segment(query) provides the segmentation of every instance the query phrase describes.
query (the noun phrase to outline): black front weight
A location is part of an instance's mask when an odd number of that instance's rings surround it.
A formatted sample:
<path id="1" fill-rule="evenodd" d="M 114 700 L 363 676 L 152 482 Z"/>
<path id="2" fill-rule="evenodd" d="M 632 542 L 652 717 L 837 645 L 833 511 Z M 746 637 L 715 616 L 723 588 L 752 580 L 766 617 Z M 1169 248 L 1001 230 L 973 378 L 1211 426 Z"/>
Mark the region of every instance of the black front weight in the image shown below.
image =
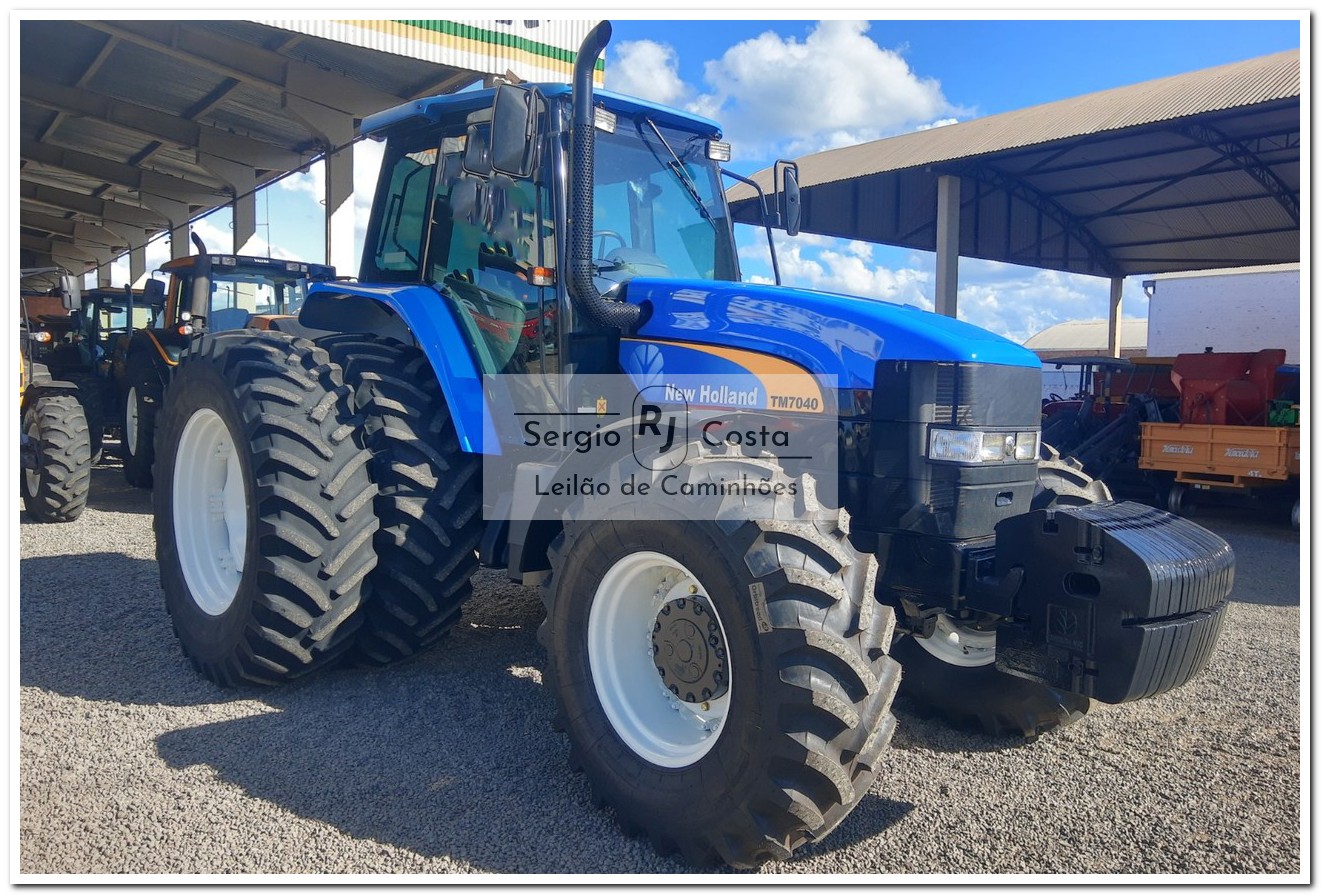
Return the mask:
<path id="1" fill-rule="evenodd" d="M 1206 665 L 1219 635 L 1234 575 L 1234 555 L 1222 538 L 1183 518 L 1131 502 L 1038 510 L 1002 521 L 996 527 L 996 577 L 1003 581 L 1023 577 L 1013 601 L 1013 622 L 998 629 L 996 666 L 1001 670 L 1110 703 L 1120 703 L 1158 694 L 1184 684 Z"/>

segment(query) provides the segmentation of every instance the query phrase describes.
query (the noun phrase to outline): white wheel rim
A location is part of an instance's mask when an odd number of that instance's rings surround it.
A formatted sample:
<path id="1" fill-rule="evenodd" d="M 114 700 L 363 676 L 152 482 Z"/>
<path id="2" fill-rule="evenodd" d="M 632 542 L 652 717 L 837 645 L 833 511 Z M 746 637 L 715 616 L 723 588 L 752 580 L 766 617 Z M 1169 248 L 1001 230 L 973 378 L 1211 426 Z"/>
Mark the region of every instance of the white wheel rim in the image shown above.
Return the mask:
<path id="1" fill-rule="evenodd" d="M 136 440 L 138 433 L 138 408 L 136 386 L 131 386 L 128 392 L 125 413 L 125 448 L 131 454 L 135 453 Z"/>
<path id="2" fill-rule="evenodd" d="M 674 559 L 657 552 L 643 551 L 622 558 L 611 567 L 597 587 L 587 624 L 588 657 L 596 694 L 612 727 L 629 748 L 646 760 L 661 767 L 678 768 L 693 764 L 713 749 L 725 724 L 734 684 L 727 657 L 723 657 L 725 692 L 701 703 L 686 702 L 668 690 L 653 658 L 653 634 L 667 604 L 673 608 L 697 595 L 703 597 L 704 611 L 713 616 L 720 648 L 728 648 L 723 626 L 705 588 L 688 569 Z"/>
<path id="3" fill-rule="evenodd" d="M 965 667 L 979 667 L 992 664 L 995 659 L 995 631 L 980 631 L 957 623 L 944 612 L 937 617 L 936 627 L 931 637 L 915 637 L 916 643 L 933 656 L 948 664 Z"/>
<path id="4" fill-rule="evenodd" d="M 247 500 L 239 456 L 225 422 L 212 410 L 203 408 L 195 412 L 186 424 L 180 437 L 174 466 L 173 487 L 173 517 L 178 557 L 190 594 L 200 609 L 210 615 L 220 615 L 230 607 L 236 596 L 247 546 Z"/>

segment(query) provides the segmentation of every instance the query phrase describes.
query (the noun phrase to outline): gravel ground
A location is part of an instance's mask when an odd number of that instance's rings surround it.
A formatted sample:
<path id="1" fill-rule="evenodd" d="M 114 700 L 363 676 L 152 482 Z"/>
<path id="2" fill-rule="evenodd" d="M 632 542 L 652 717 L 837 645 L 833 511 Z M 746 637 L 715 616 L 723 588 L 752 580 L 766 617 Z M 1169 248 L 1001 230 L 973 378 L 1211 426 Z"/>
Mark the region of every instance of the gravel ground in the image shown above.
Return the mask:
<path id="1" fill-rule="evenodd" d="M 464 620 L 443 648 L 401 667 L 378 671 L 334 670 L 275 690 L 225 691 L 199 678 L 180 656 L 159 591 L 148 495 L 126 487 L 117 466 L 96 469 L 92 505 L 78 522 L 61 526 L 21 525 L 20 668 L 20 868 L 21 874 L 186 873 L 685 873 L 689 867 L 623 835 L 608 814 L 591 806 L 584 778 L 567 772 L 567 741 L 550 729 L 551 699 L 541 691 L 542 654 L 534 638 L 542 613 L 535 593 L 484 571 Z M 1097 706 L 1084 721 L 1028 744 L 950 730 L 902 704 L 889 766 L 855 812 L 827 839 L 762 874 L 1084 873 L 1300 873 L 1300 539 L 1276 518 L 1219 509 L 1198 520 L 1231 541 L 1239 558 L 1234 600 L 1217 654 L 1203 676 L 1178 691 L 1126 706 Z"/>

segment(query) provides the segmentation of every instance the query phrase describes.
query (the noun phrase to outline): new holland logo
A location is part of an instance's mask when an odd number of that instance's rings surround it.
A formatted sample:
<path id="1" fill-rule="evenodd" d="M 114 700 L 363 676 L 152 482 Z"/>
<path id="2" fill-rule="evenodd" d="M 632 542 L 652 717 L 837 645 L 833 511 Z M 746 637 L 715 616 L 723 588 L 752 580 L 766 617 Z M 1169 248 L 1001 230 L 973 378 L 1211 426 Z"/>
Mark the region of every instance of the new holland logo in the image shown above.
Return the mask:
<path id="1" fill-rule="evenodd" d="M 1255 459 L 1259 457 L 1260 453 L 1258 450 L 1249 448 L 1227 448 L 1223 454 L 1227 458 Z"/>
<path id="2" fill-rule="evenodd" d="M 1191 445 L 1175 444 L 1164 444 L 1161 451 L 1166 454 L 1171 454 L 1190 455 L 1194 453 L 1194 449 Z"/>

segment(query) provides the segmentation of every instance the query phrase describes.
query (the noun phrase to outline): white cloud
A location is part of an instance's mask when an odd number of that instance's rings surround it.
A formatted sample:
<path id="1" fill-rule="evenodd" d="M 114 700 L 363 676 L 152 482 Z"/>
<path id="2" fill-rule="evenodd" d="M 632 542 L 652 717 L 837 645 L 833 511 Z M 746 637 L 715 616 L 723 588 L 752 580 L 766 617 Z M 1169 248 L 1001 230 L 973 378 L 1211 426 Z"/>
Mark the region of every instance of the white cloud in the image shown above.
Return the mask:
<path id="1" fill-rule="evenodd" d="M 681 106 L 689 101 L 694 91 L 678 74 L 678 58 L 675 49 L 668 45 L 649 40 L 622 42 L 614 49 L 607 66 L 607 85 L 610 90 L 675 107 Z"/>
<path id="2" fill-rule="evenodd" d="M 1021 343 L 1053 324 L 1069 321 L 1107 318 L 1109 310 L 1109 283 L 1106 279 L 965 258 L 960 263 L 958 318 Z M 775 233 L 782 281 L 786 285 L 896 302 L 930 310 L 934 309 L 934 255 L 911 252 L 900 266 L 890 267 L 876 260 L 876 245 L 807 234 L 790 239 Z M 764 239 L 750 239 L 739 248 L 746 266 L 755 271 L 768 271 L 771 263 Z M 1125 285 L 1125 317 L 1146 317 L 1148 303 L 1140 287 L 1140 278 L 1130 278 Z M 754 282 L 772 282 L 770 276 L 754 272 L 746 278 Z"/>
<path id="3" fill-rule="evenodd" d="M 704 78 L 709 90 L 691 102 L 688 107 L 723 122 L 727 133 L 753 155 L 781 153 L 794 155 L 871 140 L 947 120 L 959 112 L 945 98 L 937 80 L 917 75 L 898 51 L 883 48 L 868 36 L 868 22 L 822 21 L 802 41 L 769 31 L 731 47 L 719 59 L 706 62 Z"/>
<path id="4" fill-rule="evenodd" d="M 379 172 L 384 152 L 385 143 L 372 140 L 360 140 L 354 147 L 354 192 L 353 201 L 355 258 L 360 258 Z M 319 161 L 309 166 L 308 172 L 288 176 L 277 183 L 275 188 L 309 196 L 316 202 L 318 208 L 324 208 L 325 190 L 325 164 Z"/>
<path id="5" fill-rule="evenodd" d="M 960 287 L 958 291 L 959 318 L 1020 342 L 1055 324 L 1075 320 L 1106 319 L 1109 313 L 1109 280 L 1102 278 L 966 259 L 960 265 Z M 1147 316 L 1148 302 L 1140 289 L 1140 278 L 1130 278 L 1125 284 L 1125 317 L 1143 317 Z"/>
<path id="6" fill-rule="evenodd" d="M 893 269 L 874 263 L 872 244 L 804 234 L 789 239 L 776 232 L 776 248 L 783 285 L 883 300 L 930 309 L 932 304 L 926 293 L 930 290 L 931 274 L 927 271 L 908 268 Z M 742 251 L 744 257 L 765 268 L 770 266 L 769 250 L 762 239 L 745 247 Z M 747 278 L 755 282 L 771 282 L 769 277 L 753 275 Z"/>

